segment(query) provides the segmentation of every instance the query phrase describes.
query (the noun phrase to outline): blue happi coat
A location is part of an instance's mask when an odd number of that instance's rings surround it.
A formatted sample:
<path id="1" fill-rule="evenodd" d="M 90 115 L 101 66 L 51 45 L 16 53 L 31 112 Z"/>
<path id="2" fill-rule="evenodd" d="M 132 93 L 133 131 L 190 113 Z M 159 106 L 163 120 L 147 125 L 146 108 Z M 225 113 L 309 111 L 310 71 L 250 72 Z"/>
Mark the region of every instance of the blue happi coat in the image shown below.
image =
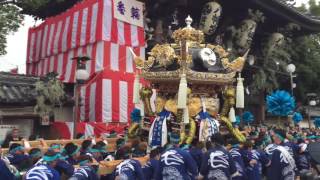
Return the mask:
<path id="1" fill-rule="evenodd" d="M 72 176 L 74 172 L 74 168 L 73 165 L 69 164 L 67 161 L 63 160 L 58 160 L 56 167 L 55 165 L 55 170 L 57 170 L 60 174 L 64 174 L 69 177 L 71 177 Z"/>
<path id="2" fill-rule="evenodd" d="M 67 157 L 66 160 L 69 164 L 74 165 L 78 164 L 78 161 L 76 160 L 72 157 Z"/>
<path id="3" fill-rule="evenodd" d="M 115 176 L 119 176 L 121 178 L 119 179 L 132 180 L 143 180 L 145 179 L 143 173 L 140 162 L 136 160 L 132 159 L 127 159 L 122 162 L 116 167 Z"/>
<path id="4" fill-rule="evenodd" d="M 161 155 L 159 172 L 157 178 L 159 180 L 189 180 L 193 179 L 198 175 L 198 171 L 197 166 L 191 155 L 186 151 L 179 148 L 174 147 L 168 149 Z"/>
<path id="5" fill-rule="evenodd" d="M 39 164 L 35 166 L 28 171 L 27 171 L 25 180 L 35 180 L 33 179 L 42 180 L 60 180 L 60 176 L 58 172 L 59 171 L 57 171 L 48 165 L 44 164 Z"/>
<path id="6" fill-rule="evenodd" d="M 271 164 L 268 173 L 268 180 L 294 180 L 295 178 L 295 162 L 292 156 L 286 148 L 282 146 L 278 146 L 276 150 L 275 150 L 272 155 Z"/>
<path id="7" fill-rule="evenodd" d="M 300 172 L 306 170 L 310 170 L 311 167 L 310 162 L 310 158 L 307 152 L 302 152 L 304 153 L 300 153 L 297 157 L 297 167 L 299 171 Z"/>
<path id="8" fill-rule="evenodd" d="M 256 152 L 259 159 L 259 169 L 260 175 L 266 174 L 266 170 L 267 168 L 271 163 L 271 161 L 267 153 L 260 149 L 258 150 L 254 150 L 255 154 Z"/>
<path id="9" fill-rule="evenodd" d="M 1 158 L 0 160 L 0 177 L 3 179 L 10 180 L 14 180 L 16 179 L 15 176 L 9 169 L 5 163 Z"/>
<path id="10" fill-rule="evenodd" d="M 143 171 L 144 176 L 146 180 L 155 180 L 157 177 L 159 169 L 159 160 L 154 159 L 150 159 L 142 169 Z"/>
<path id="11" fill-rule="evenodd" d="M 255 150 L 247 150 L 245 154 L 246 154 L 246 160 L 247 158 L 246 167 L 247 179 L 250 180 L 259 180 L 261 179 L 261 175 L 260 171 L 262 166 L 261 165 L 259 158 L 259 153 L 254 151 Z M 257 163 L 253 165 L 249 164 L 251 163 L 249 162 L 253 160 L 255 160 Z"/>
<path id="12" fill-rule="evenodd" d="M 237 170 L 239 174 L 239 175 L 236 176 L 231 179 L 235 180 L 247 180 L 247 178 L 245 170 L 245 165 L 243 161 L 243 158 L 241 154 L 239 149 L 237 148 L 233 148 L 228 152 L 230 153 L 235 164 Z"/>
<path id="13" fill-rule="evenodd" d="M 234 162 L 230 153 L 226 151 L 224 147 L 220 146 L 216 146 L 208 151 L 204 156 L 203 158 L 201 167 L 200 172 L 204 177 L 204 179 L 209 180 L 229 180 L 233 174 L 237 172 L 237 170 Z"/>
<path id="14" fill-rule="evenodd" d="M 99 179 L 96 172 L 94 168 L 90 166 L 86 166 L 86 165 L 84 166 L 80 166 L 79 168 L 75 169 L 74 174 L 73 173 L 72 178 L 74 178 L 78 180 L 97 180 Z"/>
<path id="15" fill-rule="evenodd" d="M 189 151 L 192 157 L 195 161 L 198 167 L 198 169 L 200 169 L 203 155 L 202 149 L 195 147 L 191 147 Z"/>
<path id="16" fill-rule="evenodd" d="M 8 154 L 8 156 L 7 157 L 10 162 L 10 164 L 15 166 L 18 167 L 23 163 L 30 160 L 30 156 L 29 155 L 21 154 Z"/>

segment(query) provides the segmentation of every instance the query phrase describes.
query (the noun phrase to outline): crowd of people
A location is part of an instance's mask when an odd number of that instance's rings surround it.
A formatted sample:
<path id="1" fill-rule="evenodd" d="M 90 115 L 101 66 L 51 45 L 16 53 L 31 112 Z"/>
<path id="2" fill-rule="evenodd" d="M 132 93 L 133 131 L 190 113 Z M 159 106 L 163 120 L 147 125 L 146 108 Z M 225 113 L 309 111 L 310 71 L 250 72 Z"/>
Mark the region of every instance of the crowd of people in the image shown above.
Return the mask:
<path id="1" fill-rule="evenodd" d="M 147 143 L 141 141 L 138 137 L 128 140 L 120 137 L 116 143 L 117 149 L 114 153 L 107 152 L 107 142 L 103 141 L 94 142 L 89 139 L 83 141 L 80 147 L 72 142 L 65 144 L 51 144 L 46 152 L 39 148 L 27 149 L 19 143 L 11 143 L 8 154 L 2 156 L 0 160 L 0 179 L 9 180 L 13 179 L 40 180 L 44 179 L 53 180 L 65 179 L 76 180 L 94 180 L 98 179 L 127 180 L 190 180 L 194 179 L 217 180 L 258 180 L 262 179 L 275 180 L 314 179 L 318 179 L 319 172 L 316 159 L 312 158 L 308 152 L 308 143 L 320 141 L 320 131 L 313 129 L 302 129 L 298 127 L 283 129 L 262 126 L 256 127 L 246 127 L 243 131 L 247 138 L 247 142 L 240 142 L 230 135 L 217 133 L 205 142 L 199 142 L 195 139 L 191 145 L 179 144 L 180 140 L 178 134 L 169 134 L 168 143 L 163 147 L 148 147 Z M 114 160 L 122 160 L 111 174 L 98 174 L 99 161 L 111 161 Z M 141 164 L 135 157 L 149 157 L 147 164 Z"/>

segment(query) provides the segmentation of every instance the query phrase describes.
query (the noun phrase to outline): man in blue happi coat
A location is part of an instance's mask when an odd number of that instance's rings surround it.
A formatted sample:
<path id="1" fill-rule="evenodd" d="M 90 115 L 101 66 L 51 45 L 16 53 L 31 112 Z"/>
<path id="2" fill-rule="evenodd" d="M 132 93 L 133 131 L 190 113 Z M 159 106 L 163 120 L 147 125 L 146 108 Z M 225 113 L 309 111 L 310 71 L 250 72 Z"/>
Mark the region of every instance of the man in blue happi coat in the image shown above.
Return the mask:
<path id="1" fill-rule="evenodd" d="M 99 178 L 97 172 L 97 167 L 92 166 L 90 163 L 92 163 L 92 157 L 91 157 L 88 155 L 81 155 L 78 159 L 78 160 L 80 167 L 75 169 L 75 170 L 71 178 L 68 179 L 71 180 L 98 180 Z"/>
<path id="2" fill-rule="evenodd" d="M 194 139 L 189 150 L 189 152 L 194 160 L 196 161 L 198 169 L 200 169 L 201 165 L 201 163 L 203 155 L 203 150 L 204 146 L 202 142 L 200 142 L 196 139 Z"/>
<path id="3" fill-rule="evenodd" d="M 195 162 L 189 152 L 186 151 L 179 148 L 179 135 L 177 134 L 171 133 L 170 136 L 170 143 L 165 151 L 161 156 L 160 161 L 160 167 L 159 172 L 157 178 L 157 180 L 190 180 L 195 179 L 195 178 L 198 174 L 197 164 Z"/>
<path id="4" fill-rule="evenodd" d="M 223 145 L 224 144 L 224 140 L 221 134 L 219 133 L 215 133 L 211 138 L 213 145 L 204 156 L 202 162 L 201 168 L 200 171 L 201 177 L 205 179 L 206 180 L 228 180 L 237 175 L 237 170 L 234 162 L 231 155 L 230 154 Z"/>
<path id="5" fill-rule="evenodd" d="M 9 153 L 7 156 L 8 160 L 9 160 L 11 165 L 15 166 L 19 171 L 22 171 L 27 169 L 31 167 L 32 165 L 32 161 L 29 155 L 25 154 L 25 148 L 21 145 L 17 143 L 12 143 L 14 144 L 11 144 L 9 149 Z"/>
<path id="6" fill-rule="evenodd" d="M 295 178 L 295 170 L 296 166 L 294 158 L 292 156 L 286 147 L 283 146 L 284 138 L 286 133 L 282 130 L 277 130 L 272 137 L 274 142 L 277 146 L 275 150 L 273 151 L 271 160 L 271 164 L 268 173 L 268 177 L 267 175 L 268 180 L 294 180 Z"/>
<path id="7" fill-rule="evenodd" d="M 8 166 L 9 166 L 9 164 L 7 165 L 4 160 L 0 159 L 0 177 L 7 180 L 14 180 L 16 179 L 15 175 L 11 172 Z"/>
<path id="8" fill-rule="evenodd" d="M 253 149 L 253 145 L 251 141 L 248 141 L 244 143 L 244 149 L 243 153 L 246 167 L 247 179 L 250 180 L 260 180 L 262 175 L 262 165 L 261 161 L 262 161 L 261 157 L 262 157 L 258 151 Z"/>
<path id="9" fill-rule="evenodd" d="M 32 180 L 36 179 L 43 180 L 41 179 L 52 180 L 59 180 L 61 179 L 59 173 L 54 169 L 56 166 L 57 162 L 59 159 L 61 155 L 52 151 L 48 151 L 44 156 L 42 161 L 30 169 L 25 175 L 25 180 Z"/>
<path id="10" fill-rule="evenodd" d="M 77 163 L 77 158 L 80 154 L 80 148 L 76 145 L 73 143 L 67 143 L 64 148 L 62 154 L 65 158 L 65 159 L 68 163 L 72 165 L 76 165 L 78 162 Z"/>
<path id="11" fill-rule="evenodd" d="M 307 151 L 306 150 L 307 148 L 307 144 L 305 143 L 300 143 L 299 146 L 299 154 L 297 156 L 297 160 L 296 162 L 299 174 L 304 174 L 302 173 L 309 172 L 311 169 L 311 163 L 310 163 L 311 161 L 310 157 Z"/>
<path id="12" fill-rule="evenodd" d="M 157 176 L 159 169 L 159 162 L 161 153 L 160 150 L 162 150 L 158 147 L 152 149 L 149 156 L 150 158 L 150 159 L 142 169 L 144 174 L 145 179 L 150 180 L 154 180 L 158 177 Z"/>
<path id="13" fill-rule="evenodd" d="M 237 175 L 232 178 L 234 180 L 247 180 L 246 172 L 245 170 L 245 166 L 241 152 L 240 148 L 242 148 L 242 144 L 241 144 L 237 141 L 239 140 L 233 139 L 229 141 L 229 152 L 232 157 L 233 160 L 235 164 L 236 168 L 238 172 Z"/>
<path id="14" fill-rule="evenodd" d="M 120 154 L 121 159 L 125 159 L 116 167 L 114 174 L 116 180 L 145 180 L 141 166 L 140 162 L 138 160 L 132 159 L 132 154 L 130 148 L 126 147 L 125 147 L 121 149 L 117 152 Z"/>

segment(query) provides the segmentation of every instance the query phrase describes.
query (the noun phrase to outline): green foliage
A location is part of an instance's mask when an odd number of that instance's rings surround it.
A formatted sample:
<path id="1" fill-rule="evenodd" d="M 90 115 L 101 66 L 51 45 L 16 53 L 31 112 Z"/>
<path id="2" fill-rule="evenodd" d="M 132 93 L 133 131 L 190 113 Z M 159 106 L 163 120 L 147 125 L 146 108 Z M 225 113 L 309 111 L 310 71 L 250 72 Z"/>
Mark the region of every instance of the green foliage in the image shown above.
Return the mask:
<path id="1" fill-rule="evenodd" d="M 317 0 L 309 0 L 309 7 L 310 5 L 309 10 L 311 14 L 316 16 L 320 16 L 320 4 L 315 1 Z"/>
<path id="2" fill-rule="evenodd" d="M 45 19 L 45 18 L 57 15 L 65 11 L 81 0 L 15 0 L 17 1 L 13 3 L 22 9 L 22 13 L 25 14 L 30 15 L 36 18 Z"/>
<path id="3" fill-rule="evenodd" d="M 42 19 L 59 14 L 69 8 L 73 6 L 73 5 L 82 0 L 0 0 L 0 55 L 6 54 L 6 45 L 7 41 L 6 38 L 9 33 L 17 31 L 23 20 L 23 14 L 30 15 L 37 19 Z"/>
<path id="4" fill-rule="evenodd" d="M 312 34 L 314 35 L 309 35 L 293 39 L 291 53 L 292 59 L 297 68 L 297 76 L 294 81 L 297 83 L 297 87 L 295 90 L 295 95 L 299 101 L 306 101 L 306 94 L 311 92 L 318 93 L 320 92 L 320 78 L 319 80 L 320 74 L 320 34 Z M 308 5 L 310 6 L 308 10 L 305 4 L 298 8 L 302 12 L 308 12 L 315 16 L 320 16 L 320 4 L 314 0 L 310 0 Z"/>
<path id="5" fill-rule="evenodd" d="M 297 10 L 301 12 L 306 13 L 308 10 L 306 4 L 303 4 L 299 7 L 297 7 Z"/>
<path id="6" fill-rule="evenodd" d="M 296 65 L 296 71 L 297 77 L 293 79 L 297 86 L 294 91 L 296 99 L 302 102 L 306 100 L 306 94 L 312 92 L 319 93 L 320 91 L 320 41 L 320 34 L 315 34 L 300 36 L 292 36 L 291 32 L 299 28 L 291 25 L 283 29 L 283 34 L 286 38 L 285 44 L 279 47 L 273 49 L 271 53 L 269 51 L 273 43 L 269 43 L 266 40 L 262 47 L 262 52 L 260 57 L 261 61 L 260 68 L 253 76 L 253 81 L 251 85 L 254 93 L 259 93 L 259 91 L 265 91 L 269 92 L 278 88 L 286 88 L 290 87 L 288 79 L 278 75 L 277 71 L 286 73 L 286 67 L 288 63 L 292 63 Z M 314 0 L 309 0 L 309 10 L 305 4 L 298 8 L 298 10 L 305 13 L 309 13 L 316 16 L 320 16 L 320 5 Z M 274 67 L 276 61 L 279 63 L 279 67 Z M 286 82 L 285 84 L 280 83 L 282 82 Z"/>
<path id="7" fill-rule="evenodd" d="M 23 20 L 23 15 L 20 14 L 18 7 L 11 5 L 6 4 L 4 5 L 0 5 L 0 55 L 2 55 L 6 54 L 6 45 L 7 41 L 6 36 L 13 32 L 16 32 L 20 26 Z"/>
<path id="8" fill-rule="evenodd" d="M 54 74 L 48 74 L 46 78 L 42 81 L 38 81 L 36 84 L 36 90 L 38 94 L 37 99 L 37 104 L 35 107 L 35 112 L 39 114 L 41 116 L 49 115 L 52 111 L 55 105 L 62 105 L 62 102 L 65 97 L 64 87 L 62 82 L 58 80 Z"/>
<path id="9" fill-rule="evenodd" d="M 254 94 L 259 94 L 262 92 L 271 92 L 279 87 L 279 76 L 278 72 L 284 72 L 287 64 L 288 64 L 290 57 L 289 51 L 290 47 L 290 39 L 284 40 L 283 38 L 283 43 L 276 45 L 277 39 L 275 39 L 270 35 L 264 42 L 262 45 L 261 52 L 257 57 L 259 61 L 258 68 L 259 69 L 253 76 L 253 80 L 250 86 Z"/>
<path id="10" fill-rule="evenodd" d="M 314 92 L 316 93 L 320 92 L 320 78 L 319 80 L 320 74 L 320 46 L 319 41 L 320 37 L 319 33 L 314 35 L 311 35 L 303 37 L 299 37 L 294 40 L 292 44 L 294 44 L 292 47 L 292 59 L 297 68 L 297 78 L 294 79 L 297 84 L 297 88 L 295 90 L 295 96 L 303 102 L 306 98 L 306 93 Z"/>

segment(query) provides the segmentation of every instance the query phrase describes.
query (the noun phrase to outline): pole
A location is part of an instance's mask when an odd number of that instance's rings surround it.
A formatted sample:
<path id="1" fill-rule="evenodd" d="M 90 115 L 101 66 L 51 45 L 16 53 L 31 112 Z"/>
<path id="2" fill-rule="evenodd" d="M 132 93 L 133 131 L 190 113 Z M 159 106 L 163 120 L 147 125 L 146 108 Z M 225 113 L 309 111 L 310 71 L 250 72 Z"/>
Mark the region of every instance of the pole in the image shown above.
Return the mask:
<path id="1" fill-rule="evenodd" d="M 73 139 L 76 139 L 77 133 L 76 126 L 77 128 L 78 114 L 79 103 L 79 99 L 78 86 L 79 88 L 77 81 L 75 84 L 74 90 L 74 94 L 75 102 L 74 109 L 73 122 L 74 126 L 73 131 Z"/>
<path id="2" fill-rule="evenodd" d="M 291 71 L 290 73 L 290 77 L 291 91 L 291 95 L 294 96 L 293 89 L 294 89 L 293 86 L 293 75 Z"/>
<path id="3" fill-rule="evenodd" d="M 310 111 L 310 107 L 308 107 L 308 122 L 309 130 L 311 127 L 311 122 Z"/>

